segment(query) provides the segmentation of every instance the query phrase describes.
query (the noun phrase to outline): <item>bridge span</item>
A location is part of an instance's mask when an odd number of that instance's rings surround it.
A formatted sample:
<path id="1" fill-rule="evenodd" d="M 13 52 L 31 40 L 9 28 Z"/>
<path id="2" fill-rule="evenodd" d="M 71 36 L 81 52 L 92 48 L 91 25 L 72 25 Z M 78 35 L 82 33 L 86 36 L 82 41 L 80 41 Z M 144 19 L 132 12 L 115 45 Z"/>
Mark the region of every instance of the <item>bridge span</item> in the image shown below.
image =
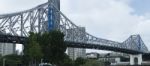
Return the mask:
<path id="1" fill-rule="evenodd" d="M 130 54 L 140 54 L 147 55 L 150 53 L 145 53 L 138 51 L 126 49 L 122 48 L 114 47 L 104 45 L 94 44 L 88 43 L 84 42 L 86 43 L 82 42 L 78 42 L 66 41 L 65 42 L 67 45 L 67 47 L 82 48 L 90 49 L 105 50 L 118 52 Z M 10 35 L 0 34 L 0 42 L 3 43 L 9 43 L 20 44 L 24 44 L 22 45 L 26 44 L 27 38 L 27 37 L 16 36 Z"/>
<path id="2" fill-rule="evenodd" d="M 140 35 L 131 35 L 128 39 L 123 42 L 118 42 L 105 39 L 96 37 L 88 33 L 87 33 L 85 29 L 76 25 L 66 16 L 60 11 L 60 1 L 58 0 L 49 0 L 49 1 L 43 4 L 37 6 L 28 10 L 27 10 L 20 12 L 15 13 L 7 14 L 0 15 L 0 32 L 4 35 L 0 35 L 0 42 L 8 42 L 19 43 L 24 44 L 25 40 L 25 38 L 29 36 L 29 35 L 28 31 L 37 33 L 41 32 L 42 33 L 53 30 L 59 30 L 64 33 L 65 37 L 64 36 L 64 40 L 68 46 L 69 47 L 70 47 L 89 48 L 94 49 L 108 50 L 120 52 L 132 54 L 144 54 L 149 52 L 147 48 L 141 38 Z M 137 56 L 133 56 L 131 57 L 135 57 Z M 11 34 L 9 35 L 6 34 Z M 133 60 L 132 58 L 131 60 Z"/>

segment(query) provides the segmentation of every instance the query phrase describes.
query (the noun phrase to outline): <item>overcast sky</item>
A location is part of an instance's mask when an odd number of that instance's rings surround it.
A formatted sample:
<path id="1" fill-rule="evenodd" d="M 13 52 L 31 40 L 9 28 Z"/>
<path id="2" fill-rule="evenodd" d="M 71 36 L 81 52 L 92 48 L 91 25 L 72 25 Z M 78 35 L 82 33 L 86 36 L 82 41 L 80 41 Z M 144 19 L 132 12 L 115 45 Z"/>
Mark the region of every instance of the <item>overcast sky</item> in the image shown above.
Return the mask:
<path id="1" fill-rule="evenodd" d="M 140 34 L 144 42 L 149 49 L 150 47 L 150 7 L 149 9 L 150 4 L 150 0 L 61 0 L 61 11 L 67 16 L 77 25 L 81 26 L 86 27 L 86 31 L 93 35 L 98 37 L 107 39 L 115 41 L 122 42 L 127 39 L 130 35 L 139 34 Z M 26 10 L 36 6 L 36 5 L 41 4 L 45 2 L 47 2 L 47 0 L 0 0 L 0 14 L 9 13 Z"/>

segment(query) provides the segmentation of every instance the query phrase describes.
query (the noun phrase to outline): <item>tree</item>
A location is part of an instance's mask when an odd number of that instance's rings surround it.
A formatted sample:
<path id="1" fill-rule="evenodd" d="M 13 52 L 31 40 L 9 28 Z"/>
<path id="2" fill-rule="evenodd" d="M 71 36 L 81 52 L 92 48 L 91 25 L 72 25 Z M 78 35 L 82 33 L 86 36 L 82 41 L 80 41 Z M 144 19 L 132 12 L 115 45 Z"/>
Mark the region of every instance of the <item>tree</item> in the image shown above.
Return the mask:
<path id="1" fill-rule="evenodd" d="M 38 42 L 40 45 L 42 49 L 43 55 L 43 62 L 49 62 L 49 57 L 50 59 L 49 54 L 50 50 L 49 52 L 50 44 L 50 39 L 51 41 L 50 36 L 51 35 L 47 32 L 46 32 L 42 34 L 38 34 Z"/>
<path id="2" fill-rule="evenodd" d="M 49 62 L 53 64 L 58 64 L 59 65 L 63 60 L 65 56 L 65 52 L 67 47 L 65 43 L 64 42 L 64 34 L 61 32 L 57 30 L 54 30 L 43 34 L 40 36 L 38 37 L 40 37 L 39 41 L 41 42 L 39 42 L 42 47 L 42 50 L 44 54 L 44 59 L 47 61 L 45 62 Z"/>
<path id="3" fill-rule="evenodd" d="M 75 66 L 79 66 L 85 64 L 86 63 L 86 59 L 80 57 L 76 59 L 75 62 Z"/>
<path id="4" fill-rule="evenodd" d="M 105 66 L 104 63 L 96 60 L 89 60 L 91 59 L 87 60 L 87 62 L 83 65 L 81 66 Z"/>
<path id="5" fill-rule="evenodd" d="M 29 63 L 25 61 L 30 61 L 30 63 L 36 62 L 36 60 L 41 58 L 45 61 L 43 62 L 49 62 L 53 64 L 60 65 L 61 65 L 61 64 L 64 60 L 66 56 L 65 52 L 67 47 L 64 41 L 64 34 L 61 32 L 57 30 L 52 30 L 54 31 L 46 32 L 45 32 L 41 34 L 30 33 L 30 35 L 28 39 L 26 44 L 23 46 L 25 47 L 24 50 L 24 61 L 22 61 L 26 64 Z M 66 61 L 68 61 L 67 59 Z"/>
<path id="6" fill-rule="evenodd" d="M 49 54 L 51 58 L 51 60 L 50 61 L 54 63 L 59 64 L 59 62 L 60 62 L 64 59 L 66 48 L 67 48 L 65 43 L 64 42 L 64 34 L 59 31 L 52 31 L 53 32 L 50 32 L 51 38 L 51 42 L 50 46 L 51 44 L 50 48 L 51 46 L 50 51 L 52 53 Z"/>
<path id="7" fill-rule="evenodd" d="M 23 63 L 22 62 L 21 59 L 22 61 L 22 56 L 13 54 L 10 55 L 7 55 L 1 58 L 0 61 L 0 65 L 2 66 L 3 60 L 4 58 L 5 60 L 5 65 L 12 66 L 16 66 Z"/>
<path id="8" fill-rule="evenodd" d="M 74 66 L 74 64 L 73 59 L 72 61 L 66 53 L 65 56 L 60 66 Z"/>
<path id="9" fill-rule="evenodd" d="M 23 56 L 27 58 L 27 57 L 30 59 L 26 59 L 24 60 L 29 60 L 31 65 L 32 63 L 33 65 L 31 66 L 36 66 L 37 61 L 41 59 L 43 55 L 42 52 L 41 48 L 38 42 L 37 41 L 37 34 L 33 33 L 30 33 L 30 36 L 29 36 L 27 44 L 25 46 L 24 51 L 25 55 L 24 53 L 25 56 Z"/>

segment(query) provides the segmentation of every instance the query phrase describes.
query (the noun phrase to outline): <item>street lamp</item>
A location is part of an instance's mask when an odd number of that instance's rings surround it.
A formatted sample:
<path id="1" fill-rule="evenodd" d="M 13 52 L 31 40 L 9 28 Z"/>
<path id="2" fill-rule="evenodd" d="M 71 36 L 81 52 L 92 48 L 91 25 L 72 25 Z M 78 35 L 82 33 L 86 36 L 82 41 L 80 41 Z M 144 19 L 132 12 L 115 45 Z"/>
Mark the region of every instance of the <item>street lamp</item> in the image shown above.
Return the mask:
<path id="1" fill-rule="evenodd" d="M 3 62 L 3 66 L 5 66 L 5 63 L 6 59 L 4 57 Z"/>

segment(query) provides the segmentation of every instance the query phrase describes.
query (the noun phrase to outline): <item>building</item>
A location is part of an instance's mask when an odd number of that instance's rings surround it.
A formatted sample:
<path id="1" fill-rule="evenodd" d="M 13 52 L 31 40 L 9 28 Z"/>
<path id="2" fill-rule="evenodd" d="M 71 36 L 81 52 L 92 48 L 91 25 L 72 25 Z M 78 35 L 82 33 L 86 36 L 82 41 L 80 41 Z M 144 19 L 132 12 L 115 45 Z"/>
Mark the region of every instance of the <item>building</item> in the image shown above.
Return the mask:
<path id="1" fill-rule="evenodd" d="M 68 54 L 71 59 L 74 60 L 79 57 L 85 58 L 86 56 L 86 49 L 78 48 L 68 48 Z"/>
<path id="2" fill-rule="evenodd" d="M 3 49 L 2 51 L 3 47 L 2 46 L 4 45 L 0 44 L 0 57 L 3 53 Z"/>
<path id="3" fill-rule="evenodd" d="M 80 28 L 75 29 L 77 28 L 68 29 L 67 32 L 68 33 L 66 37 L 69 41 L 70 38 L 70 42 L 71 41 L 84 42 L 86 40 L 85 29 L 84 27 L 78 27 Z M 74 48 L 68 47 L 68 54 L 71 59 L 74 60 L 79 57 L 85 58 L 86 56 L 86 49 L 80 48 Z M 76 32 L 80 32 L 81 33 L 76 33 Z"/>
<path id="4" fill-rule="evenodd" d="M 4 56 L 7 55 L 11 54 L 15 54 L 16 50 L 15 52 L 16 46 L 17 45 L 10 43 L 0 43 L 0 55 Z M 4 31 L 0 31 L 0 34 L 6 34 L 6 32 Z"/>
<path id="5" fill-rule="evenodd" d="M 99 53 L 95 52 L 90 52 L 92 53 L 86 53 L 86 58 L 93 59 L 98 59 L 99 57 Z"/>
<path id="6" fill-rule="evenodd" d="M 11 54 L 15 54 L 16 51 L 15 50 L 16 47 L 15 44 L 9 43 L 0 43 L 0 54 L 3 56 Z"/>
<path id="7" fill-rule="evenodd" d="M 98 60 L 106 62 L 110 62 L 112 66 L 113 64 L 114 66 L 117 65 L 121 65 L 119 64 L 125 65 L 130 64 L 126 61 L 129 61 L 129 55 L 124 53 L 112 52 L 110 53 L 106 53 L 100 54 L 99 59 Z"/>

